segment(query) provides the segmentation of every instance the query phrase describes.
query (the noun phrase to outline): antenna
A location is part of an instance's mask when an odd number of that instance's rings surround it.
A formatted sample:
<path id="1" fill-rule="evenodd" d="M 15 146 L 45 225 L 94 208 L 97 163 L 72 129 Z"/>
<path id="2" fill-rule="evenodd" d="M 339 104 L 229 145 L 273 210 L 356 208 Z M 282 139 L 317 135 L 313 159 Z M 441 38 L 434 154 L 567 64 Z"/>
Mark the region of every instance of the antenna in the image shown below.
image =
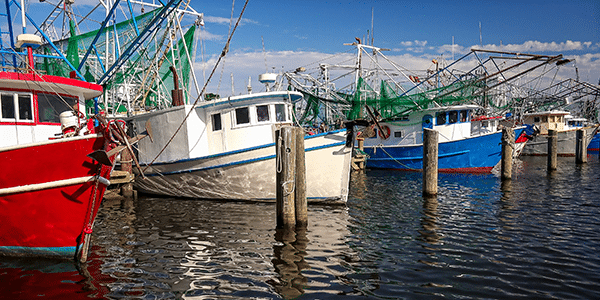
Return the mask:
<path id="1" fill-rule="evenodd" d="M 482 35 L 481 22 L 479 22 L 479 26 L 480 40 L 480 45 L 482 48 Z"/>
<path id="2" fill-rule="evenodd" d="M 371 29 L 371 46 L 375 45 L 374 44 L 374 31 L 373 26 L 374 28 L 373 24 L 374 16 L 374 7 L 372 7 L 372 12 Z"/>
<path id="3" fill-rule="evenodd" d="M 264 60 L 265 64 L 265 73 L 268 73 L 268 70 L 266 57 L 266 53 L 265 49 L 263 36 L 261 36 L 262 45 L 263 51 Z"/>
<path id="4" fill-rule="evenodd" d="M 234 84 L 234 76 L 232 72 L 231 74 L 231 95 L 235 95 Z"/>
<path id="5" fill-rule="evenodd" d="M 452 36 L 452 58 L 453 62 L 455 58 L 454 54 L 455 56 L 454 47 L 454 36 Z"/>

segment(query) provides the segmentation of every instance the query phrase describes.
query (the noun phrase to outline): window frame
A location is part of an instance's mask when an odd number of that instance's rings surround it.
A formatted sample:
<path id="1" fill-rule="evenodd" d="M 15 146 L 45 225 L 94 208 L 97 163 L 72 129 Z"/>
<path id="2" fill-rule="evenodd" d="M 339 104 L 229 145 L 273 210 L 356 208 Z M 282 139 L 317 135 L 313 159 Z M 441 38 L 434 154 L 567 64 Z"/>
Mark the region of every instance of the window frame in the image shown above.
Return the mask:
<path id="1" fill-rule="evenodd" d="M 436 119 L 435 117 L 436 122 L 436 126 L 444 125 L 448 123 L 447 116 L 447 112 L 445 111 L 441 111 L 443 112 L 437 112 L 436 115 Z M 439 120 L 440 120 L 440 116 L 444 115 L 443 121 L 445 122 L 440 123 Z"/>
<path id="2" fill-rule="evenodd" d="M 221 113 L 215 113 L 211 115 L 212 131 L 219 131 L 223 130 L 222 118 Z M 216 129 L 217 126 L 214 126 L 217 124 L 215 118 L 218 117 L 218 127 L 220 128 Z"/>
<path id="3" fill-rule="evenodd" d="M 469 116 L 469 110 L 460 110 L 459 113 L 459 122 L 461 123 L 465 123 L 470 121 Z M 463 118 L 464 116 L 464 120 Z"/>
<path id="4" fill-rule="evenodd" d="M 0 99 L 0 122 L 10 122 L 31 123 L 35 123 L 35 109 L 33 99 L 33 93 L 5 92 L 0 92 L 0 97 L 6 95 L 8 96 L 12 96 L 12 103 L 13 117 L 7 118 L 3 115 L 1 104 L 5 102 Z M 24 112 L 21 109 L 21 101 L 24 97 L 28 97 L 28 105 L 29 103 L 28 111 L 30 114 L 30 118 L 21 118 L 21 114 Z"/>
<path id="5" fill-rule="evenodd" d="M 275 104 L 275 122 L 287 122 L 288 120 L 288 113 L 286 108 L 287 108 L 285 104 Z M 281 108 L 281 112 L 283 113 L 283 120 L 280 120 L 278 113 L 278 107 Z"/>
<path id="6" fill-rule="evenodd" d="M 76 104 L 78 108 L 80 99 L 80 98 L 76 96 L 72 95 L 64 95 L 49 93 L 45 93 L 41 92 L 36 94 L 37 103 L 36 108 L 38 112 L 38 121 L 43 124 L 60 124 L 60 114 L 66 110 L 61 111 L 57 111 L 52 102 L 53 101 L 47 100 L 46 96 L 62 98 L 68 102 L 66 104 L 62 102 L 56 102 L 66 106 L 65 109 L 69 109 L 74 110 Z M 47 103 L 50 104 L 50 108 L 56 113 L 56 119 L 52 120 L 47 120 L 45 116 L 43 121 L 42 119 L 42 113 L 45 113 L 46 109 L 42 110 L 40 106 Z M 44 100 L 45 102 L 40 101 L 40 95 Z M 69 104 L 69 100 L 71 100 L 75 103 Z"/>
<path id="7" fill-rule="evenodd" d="M 234 123 L 236 127 L 242 126 L 246 126 L 251 125 L 252 119 L 251 121 L 250 111 L 250 107 L 246 106 L 247 107 L 243 107 L 235 108 L 234 111 Z M 246 112 L 247 122 L 241 123 L 240 124 L 238 116 L 240 110 L 246 110 Z"/>
<path id="8" fill-rule="evenodd" d="M 271 121 L 270 114 L 271 109 L 270 108 L 271 105 L 267 104 L 262 104 L 264 105 L 257 105 L 255 106 L 255 110 L 257 118 L 256 117 L 257 123 L 267 123 Z M 261 109 L 262 108 L 266 108 L 266 119 L 261 119 L 261 114 L 259 114 L 259 109 Z"/>
<path id="9" fill-rule="evenodd" d="M 454 124 L 458 123 L 459 119 L 459 112 L 457 111 L 449 111 L 448 114 L 448 124 Z"/>

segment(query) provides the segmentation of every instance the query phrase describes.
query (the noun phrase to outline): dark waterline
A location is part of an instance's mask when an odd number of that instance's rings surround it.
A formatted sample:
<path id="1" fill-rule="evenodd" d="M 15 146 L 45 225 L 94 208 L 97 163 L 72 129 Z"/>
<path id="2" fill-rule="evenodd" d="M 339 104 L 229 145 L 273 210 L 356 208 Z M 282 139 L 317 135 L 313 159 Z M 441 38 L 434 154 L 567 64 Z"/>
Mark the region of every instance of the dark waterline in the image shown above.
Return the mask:
<path id="1" fill-rule="evenodd" d="M 309 230 L 292 233 L 275 230 L 275 206 L 270 204 L 182 200 L 166 198 L 141 198 L 137 200 L 107 200 L 103 203 L 93 236 L 93 245 L 89 262 L 79 267 L 70 262 L 49 260 L 0 258 L 0 299 L 88 299 L 93 298 L 128 299 L 162 299 L 177 298 L 210 299 L 271 299 L 275 298 L 322 299 L 354 298 L 393 299 L 515 299 L 524 298 L 547 299 L 593 299 L 599 296 L 600 270 L 600 218 L 600 165 L 597 156 L 590 156 L 588 164 L 576 165 L 573 158 L 559 158 L 558 172 L 546 174 L 546 157 L 524 157 L 518 163 L 511 182 L 502 184 L 497 175 L 439 174 L 439 196 L 425 200 L 421 195 L 421 173 L 374 171 L 353 173 L 348 207 L 309 206 Z"/>

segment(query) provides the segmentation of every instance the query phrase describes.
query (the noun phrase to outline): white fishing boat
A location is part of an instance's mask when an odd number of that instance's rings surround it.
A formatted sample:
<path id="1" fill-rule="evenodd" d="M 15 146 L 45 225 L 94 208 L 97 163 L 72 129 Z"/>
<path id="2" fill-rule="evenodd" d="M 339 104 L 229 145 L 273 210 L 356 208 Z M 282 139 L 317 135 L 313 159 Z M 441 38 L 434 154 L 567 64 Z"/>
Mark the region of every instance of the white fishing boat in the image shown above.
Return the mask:
<path id="1" fill-rule="evenodd" d="M 132 120 L 134 128 L 140 128 L 148 120 L 154 129 L 154 141 L 144 140 L 139 145 L 139 162 L 146 178 L 137 178 L 134 185 L 137 190 L 144 193 L 191 198 L 263 201 L 274 201 L 276 197 L 276 148 L 275 131 L 282 126 L 293 124 L 292 103 L 302 100 L 302 93 L 290 91 L 267 91 L 206 101 L 196 105 L 181 105 L 166 109 L 134 116 Z M 306 183 L 306 195 L 309 203 L 346 203 L 348 193 L 352 147 L 351 139 L 347 141 L 346 130 L 342 129 L 305 137 Z"/>
<path id="2" fill-rule="evenodd" d="M 532 139 L 527 143 L 522 152 L 522 155 L 547 155 L 547 146 L 548 130 L 556 130 L 558 135 L 557 138 L 557 155 L 562 156 L 575 156 L 576 144 L 576 134 L 577 130 L 582 129 L 586 132 L 586 148 L 599 128 L 597 125 L 591 125 L 583 124 L 581 119 L 573 118 L 568 111 L 553 111 L 547 111 L 523 114 L 523 123 L 528 125 L 530 133 L 534 133 Z M 574 126 L 577 124 L 581 126 Z"/>

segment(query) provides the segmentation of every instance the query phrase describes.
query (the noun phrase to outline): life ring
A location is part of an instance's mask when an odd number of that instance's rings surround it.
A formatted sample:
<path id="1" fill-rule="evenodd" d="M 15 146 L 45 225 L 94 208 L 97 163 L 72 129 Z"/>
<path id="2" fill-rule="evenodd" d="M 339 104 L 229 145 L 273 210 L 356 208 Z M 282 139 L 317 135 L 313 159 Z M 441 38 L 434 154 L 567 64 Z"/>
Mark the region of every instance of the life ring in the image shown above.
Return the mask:
<path id="1" fill-rule="evenodd" d="M 391 131 L 389 127 L 385 125 L 381 126 L 381 131 L 380 129 L 379 134 L 380 138 L 385 140 L 386 139 L 390 137 Z M 387 132 L 386 136 L 385 134 L 384 136 L 382 131 L 386 131 Z"/>

